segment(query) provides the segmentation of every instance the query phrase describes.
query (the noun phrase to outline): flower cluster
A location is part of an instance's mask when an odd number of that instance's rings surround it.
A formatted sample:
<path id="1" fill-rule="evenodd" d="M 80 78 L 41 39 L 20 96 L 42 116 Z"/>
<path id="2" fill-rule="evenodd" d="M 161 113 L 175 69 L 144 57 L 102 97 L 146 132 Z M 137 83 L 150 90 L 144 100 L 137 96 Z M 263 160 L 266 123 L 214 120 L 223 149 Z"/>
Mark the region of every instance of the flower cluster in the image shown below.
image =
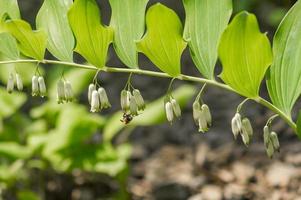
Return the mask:
<path id="1" fill-rule="evenodd" d="M 90 112 L 98 112 L 102 110 L 103 109 L 110 108 L 111 106 L 111 105 L 107 96 L 107 94 L 104 88 L 102 87 L 96 87 L 99 86 L 92 83 L 89 85 L 88 92 L 88 99 L 91 106 Z"/>
<path id="2" fill-rule="evenodd" d="M 125 114 L 129 114 L 128 113 L 133 116 L 137 116 L 139 111 L 143 111 L 145 108 L 145 103 L 143 98 L 139 90 L 135 89 L 134 88 L 132 92 L 129 90 L 124 90 L 126 89 L 122 90 L 120 96 L 120 100 L 121 108 Z"/>
<path id="3" fill-rule="evenodd" d="M 43 77 L 44 76 L 36 76 L 35 74 L 32 78 L 32 96 L 39 96 L 43 98 L 44 97 L 45 97 L 47 93 L 45 81 Z"/>
<path id="4" fill-rule="evenodd" d="M 272 158 L 275 152 L 280 150 L 280 144 L 276 132 L 272 131 L 270 131 L 270 129 L 268 125 L 266 125 L 263 130 L 264 134 L 263 133 L 264 140 L 264 144 L 266 149 L 267 155 L 271 158 Z"/>
<path id="5" fill-rule="evenodd" d="M 249 145 L 251 140 L 253 136 L 253 129 L 249 119 L 247 118 L 245 118 L 241 119 L 241 115 L 237 112 L 233 118 L 232 119 L 231 125 L 233 134 L 235 139 L 237 139 L 238 135 L 241 135 L 242 140 L 245 145 L 247 146 Z"/>
<path id="6" fill-rule="evenodd" d="M 7 85 L 7 89 L 8 93 L 12 93 L 14 89 L 15 83 L 16 80 L 16 85 L 18 90 L 21 91 L 23 90 L 23 82 L 21 77 L 18 73 L 14 74 L 13 72 L 10 72 L 8 78 Z"/>
<path id="7" fill-rule="evenodd" d="M 58 104 L 66 103 L 71 102 L 73 101 L 74 97 L 73 90 L 70 82 L 60 79 L 57 84 L 57 100 Z"/>
<path id="8" fill-rule="evenodd" d="M 175 119 L 181 117 L 181 110 L 180 106 L 176 100 L 177 99 L 175 99 L 170 95 L 168 95 L 165 99 L 165 110 L 167 119 L 172 125 L 172 123 L 174 120 Z"/>
<path id="9" fill-rule="evenodd" d="M 199 128 L 199 132 L 200 132 L 204 133 L 208 131 L 212 124 L 212 118 L 210 110 L 208 106 L 209 105 L 203 104 L 201 105 L 198 99 L 198 98 L 194 101 L 193 106 L 193 118 L 196 124 Z"/>

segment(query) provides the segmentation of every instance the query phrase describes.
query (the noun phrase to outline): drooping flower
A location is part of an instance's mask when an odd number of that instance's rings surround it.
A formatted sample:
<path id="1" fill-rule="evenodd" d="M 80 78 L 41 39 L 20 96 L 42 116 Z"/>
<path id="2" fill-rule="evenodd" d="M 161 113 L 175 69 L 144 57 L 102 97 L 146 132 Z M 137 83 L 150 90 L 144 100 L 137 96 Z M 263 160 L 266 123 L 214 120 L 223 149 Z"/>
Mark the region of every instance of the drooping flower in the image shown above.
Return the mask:
<path id="1" fill-rule="evenodd" d="M 136 101 L 134 97 L 132 96 L 130 99 L 130 112 L 132 116 L 137 116 L 138 114 L 138 106 Z"/>
<path id="2" fill-rule="evenodd" d="M 235 139 L 237 139 L 237 136 L 242 132 L 242 128 L 241 115 L 238 113 L 237 112 L 233 118 L 232 117 L 231 125 L 233 134 Z"/>
<path id="3" fill-rule="evenodd" d="M 74 98 L 74 96 L 72 86 L 70 82 L 69 81 L 65 81 L 64 84 L 65 98 L 66 102 L 72 102 Z"/>
<path id="4" fill-rule="evenodd" d="M 120 97 L 120 101 L 121 107 L 124 112 L 127 112 L 129 110 L 130 104 L 130 95 L 128 91 L 126 90 L 122 90 L 121 93 Z"/>
<path id="5" fill-rule="evenodd" d="M 263 130 L 264 144 L 266 148 L 267 148 L 270 141 L 270 131 L 268 126 L 266 125 Z"/>
<path id="6" fill-rule="evenodd" d="M 208 106 L 209 105 L 203 104 L 201 108 L 203 112 L 206 119 L 206 121 L 209 127 L 210 126 L 212 125 L 212 118 L 210 110 Z"/>
<path id="7" fill-rule="evenodd" d="M 57 100 L 58 104 L 60 104 L 64 103 L 64 102 L 66 99 L 65 92 L 65 88 L 64 83 L 62 79 L 60 79 L 57 84 Z"/>
<path id="8" fill-rule="evenodd" d="M 253 128 L 252 128 L 250 120 L 248 118 L 244 118 L 242 121 L 242 131 L 240 132 L 243 142 L 246 146 L 249 146 L 251 140 L 253 135 Z"/>
<path id="9" fill-rule="evenodd" d="M 112 107 L 111 106 L 111 105 L 107 96 L 107 94 L 104 88 L 102 87 L 101 86 L 98 90 L 100 102 L 101 109 L 108 108 Z"/>
<path id="10" fill-rule="evenodd" d="M 205 116 L 203 111 L 201 109 L 200 114 L 198 121 L 199 131 L 200 132 L 204 133 L 208 131 L 208 124 Z"/>
<path id="11" fill-rule="evenodd" d="M 180 106 L 177 101 L 176 101 L 173 97 L 170 101 L 172 105 L 173 111 L 176 118 L 182 117 L 181 116 L 181 110 Z"/>
<path id="12" fill-rule="evenodd" d="M 195 101 L 193 104 L 193 118 L 197 126 L 199 122 L 199 118 L 200 118 L 202 113 L 201 112 L 201 107 L 199 101 Z"/>
<path id="13" fill-rule="evenodd" d="M 91 83 L 88 88 L 88 100 L 90 105 L 91 105 L 92 95 L 93 91 L 97 89 L 96 88 L 95 84 Z"/>
<path id="14" fill-rule="evenodd" d="M 280 145 L 277 134 L 276 132 L 272 131 L 270 135 L 271 142 L 275 150 L 278 151 L 280 150 Z"/>
<path id="15" fill-rule="evenodd" d="M 46 90 L 46 86 L 43 76 L 39 76 L 38 79 L 39 93 L 41 97 L 42 97 L 46 96 L 47 92 Z"/>
<path id="16" fill-rule="evenodd" d="M 99 94 L 97 90 L 95 90 L 92 92 L 91 99 L 91 110 L 89 111 L 94 112 L 98 112 L 100 109 L 100 101 Z"/>
<path id="17" fill-rule="evenodd" d="M 32 96 L 38 96 L 39 94 L 39 86 L 38 77 L 34 75 L 32 78 Z"/>
<path id="18" fill-rule="evenodd" d="M 20 91 L 24 90 L 23 89 L 23 82 L 21 77 L 20 74 L 16 73 L 16 79 L 17 89 Z"/>
<path id="19" fill-rule="evenodd" d="M 135 89 L 133 91 L 133 95 L 137 104 L 138 108 L 138 110 L 144 110 L 145 108 L 145 103 L 143 98 L 139 90 Z"/>
<path id="20" fill-rule="evenodd" d="M 12 93 L 14 89 L 14 74 L 11 72 L 10 72 L 8 77 L 7 86 L 7 91 L 8 93 Z"/>
<path id="21" fill-rule="evenodd" d="M 165 105 L 165 109 L 167 120 L 171 123 L 173 122 L 174 118 L 174 114 L 172 104 L 169 102 L 168 101 Z"/>

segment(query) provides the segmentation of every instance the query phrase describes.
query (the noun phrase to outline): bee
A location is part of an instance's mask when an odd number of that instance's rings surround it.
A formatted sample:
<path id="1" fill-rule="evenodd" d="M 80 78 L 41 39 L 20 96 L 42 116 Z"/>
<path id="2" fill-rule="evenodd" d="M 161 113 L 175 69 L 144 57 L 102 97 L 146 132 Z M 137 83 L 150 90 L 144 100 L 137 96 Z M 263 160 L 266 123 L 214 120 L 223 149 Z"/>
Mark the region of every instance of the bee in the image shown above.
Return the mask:
<path id="1" fill-rule="evenodd" d="M 125 113 L 124 112 L 123 117 L 120 121 L 124 123 L 124 124 L 128 124 L 133 120 L 133 116 L 130 114 Z"/>

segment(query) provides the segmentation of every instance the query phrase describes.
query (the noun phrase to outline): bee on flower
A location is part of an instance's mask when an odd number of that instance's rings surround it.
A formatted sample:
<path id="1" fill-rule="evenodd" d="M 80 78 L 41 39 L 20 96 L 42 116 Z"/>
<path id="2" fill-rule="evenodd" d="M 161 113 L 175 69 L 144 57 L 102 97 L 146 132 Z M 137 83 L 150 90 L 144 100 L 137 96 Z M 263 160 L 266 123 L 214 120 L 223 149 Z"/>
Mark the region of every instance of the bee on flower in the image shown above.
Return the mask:
<path id="1" fill-rule="evenodd" d="M 145 108 L 145 103 L 143 98 L 139 90 L 137 89 L 133 89 L 132 91 L 129 89 L 125 89 L 121 91 L 120 96 L 120 102 L 121 108 L 123 111 L 123 117 L 120 121 L 126 124 L 130 123 L 135 116 L 139 115 L 139 111 L 143 111 Z"/>

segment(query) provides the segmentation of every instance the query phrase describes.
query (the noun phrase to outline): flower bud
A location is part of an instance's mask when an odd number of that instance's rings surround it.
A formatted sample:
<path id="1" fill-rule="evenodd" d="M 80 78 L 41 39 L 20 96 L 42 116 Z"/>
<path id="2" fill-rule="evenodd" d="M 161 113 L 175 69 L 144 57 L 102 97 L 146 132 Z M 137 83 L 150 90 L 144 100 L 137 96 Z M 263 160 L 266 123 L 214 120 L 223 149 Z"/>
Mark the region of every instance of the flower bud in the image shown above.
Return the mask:
<path id="1" fill-rule="evenodd" d="M 200 113 L 201 113 L 199 118 L 198 121 L 199 128 L 199 132 L 201 132 L 206 133 L 204 132 L 208 131 L 208 124 L 206 118 L 206 117 L 203 111 L 200 111 Z"/>
<path id="2" fill-rule="evenodd" d="M 181 115 L 181 109 L 179 105 L 175 99 L 171 99 L 171 101 L 170 101 L 172 105 L 173 111 L 176 118 L 179 118 Z"/>
<path id="3" fill-rule="evenodd" d="M 199 102 L 197 101 L 196 100 L 193 104 L 193 116 L 194 120 L 197 125 L 200 123 L 198 122 L 201 114 L 201 107 Z"/>
<path id="4" fill-rule="evenodd" d="M 244 118 L 242 121 L 242 128 L 243 130 L 241 131 L 246 132 L 250 139 L 252 138 L 253 134 L 253 130 L 250 120 L 248 118 Z"/>
<path id="5" fill-rule="evenodd" d="M 23 90 L 23 82 L 21 77 L 17 72 L 16 76 L 16 80 L 17 88 L 20 92 L 21 91 Z"/>
<path id="6" fill-rule="evenodd" d="M 70 82 L 69 81 L 65 81 L 64 86 L 65 94 L 65 98 L 67 102 L 72 102 L 74 97 L 73 92 L 73 90 Z"/>
<path id="7" fill-rule="evenodd" d="M 271 142 L 274 148 L 274 150 L 279 151 L 280 149 L 280 145 L 277 134 L 275 133 L 277 132 L 271 132 L 270 136 Z"/>
<path id="8" fill-rule="evenodd" d="M 241 133 L 242 140 L 244 144 L 248 147 L 250 143 L 250 138 L 248 133 L 244 128 L 243 131 Z"/>
<path id="9" fill-rule="evenodd" d="M 138 115 L 138 108 L 135 98 L 132 96 L 130 99 L 130 109 L 131 115 L 136 116 Z"/>
<path id="10" fill-rule="evenodd" d="M 236 139 L 238 135 L 239 135 L 242 130 L 241 119 L 241 117 L 239 113 L 236 113 L 234 117 L 232 118 L 231 125 L 232 131 L 235 139 Z"/>
<path id="11" fill-rule="evenodd" d="M 39 92 L 40 96 L 42 97 L 46 96 L 46 91 L 47 93 L 46 89 L 46 85 L 43 77 L 41 76 L 38 77 Z"/>
<path id="12" fill-rule="evenodd" d="M 130 98 L 128 97 L 130 97 L 128 93 L 130 93 L 126 90 L 122 90 L 121 92 L 120 101 L 122 110 L 125 112 L 129 109 L 130 103 Z"/>
<path id="13" fill-rule="evenodd" d="M 32 78 L 32 96 L 38 96 L 39 94 L 39 86 L 38 77 L 34 75 Z"/>
<path id="14" fill-rule="evenodd" d="M 95 85 L 91 83 L 88 88 L 88 99 L 90 106 L 91 104 L 92 94 L 95 89 L 96 91 L 96 86 Z"/>
<path id="15" fill-rule="evenodd" d="M 264 144 L 267 149 L 270 141 L 270 131 L 268 126 L 265 126 L 263 130 L 264 134 L 263 133 L 264 140 Z"/>
<path id="16" fill-rule="evenodd" d="M 145 108 L 145 103 L 143 98 L 139 90 L 135 89 L 133 91 L 133 95 L 135 99 L 139 110 L 144 110 Z"/>
<path id="17" fill-rule="evenodd" d="M 99 100 L 100 102 L 99 93 L 98 94 L 97 90 L 94 90 L 92 93 L 91 98 L 91 110 L 89 111 L 94 112 L 98 112 L 100 109 L 100 104 Z"/>
<path id="18" fill-rule="evenodd" d="M 205 117 L 206 121 L 209 126 L 211 126 L 212 122 L 212 118 L 211 113 L 209 107 L 205 104 L 203 104 L 201 108 Z"/>
<path id="19" fill-rule="evenodd" d="M 65 96 L 65 88 L 63 80 L 60 79 L 57 84 L 57 100 L 58 104 L 64 103 L 66 97 Z"/>
<path id="20" fill-rule="evenodd" d="M 165 109 L 167 120 L 171 123 L 173 122 L 174 118 L 174 114 L 172 104 L 169 102 L 168 101 L 165 105 Z"/>
<path id="21" fill-rule="evenodd" d="M 9 75 L 7 83 L 7 91 L 8 93 L 12 93 L 14 89 L 14 76 L 12 72 L 10 73 L 9 74 Z"/>
<path id="22" fill-rule="evenodd" d="M 101 109 L 108 108 L 112 107 L 111 106 L 111 105 L 107 96 L 107 94 L 104 88 L 100 87 L 98 90 L 99 96 L 100 101 Z"/>
<path id="23" fill-rule="evenodd" d="M 272 158 L 274 154 L 274 150 L 275 151 L 272 143 L 270 142 L 266 148 L 266 151 L 269 158 Z"/>

